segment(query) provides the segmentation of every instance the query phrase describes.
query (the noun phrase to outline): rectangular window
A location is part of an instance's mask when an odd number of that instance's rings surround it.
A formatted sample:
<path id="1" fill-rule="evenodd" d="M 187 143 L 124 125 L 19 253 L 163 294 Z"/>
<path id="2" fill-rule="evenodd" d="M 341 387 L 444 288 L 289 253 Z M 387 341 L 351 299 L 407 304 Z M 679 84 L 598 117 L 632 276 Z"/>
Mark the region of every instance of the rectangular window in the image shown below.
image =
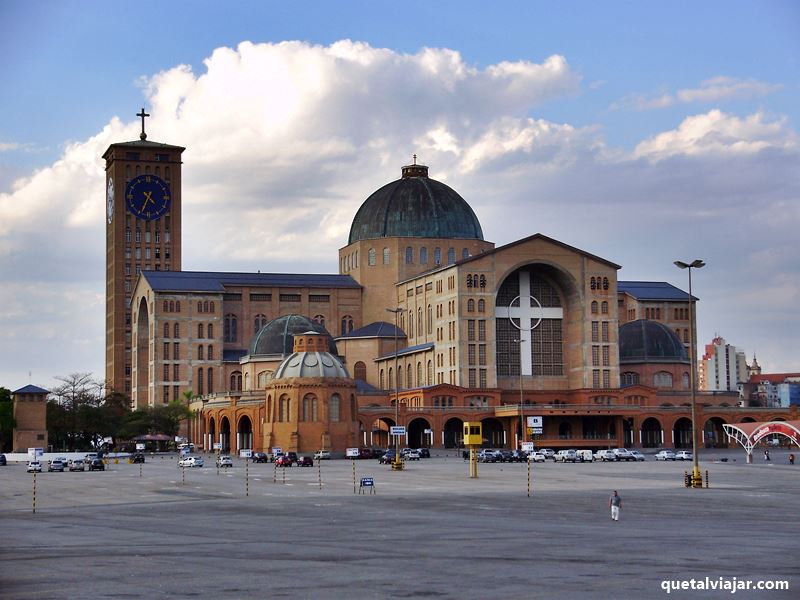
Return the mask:
<path id="1" fill-rule="evenodd" d="M 125 257 L 126 259 L 130 259 L 131 257 L 131 249 L 130 247 L 126 247 L 125 250 Z"/>
<path id="2" fill-rule="evenodd" d="M 610 357 L 609 346 L 603 346 L 602 351 L 602 361 L 603 366 L 609 366 L 610 364 Z"/>
<path id="3" fill-rule="evenodd" d="M 180 399 L 180 393 L 179 386 L 173 386 L 173 400 L 177 400 L 176 401 Z"/>
<path id="4" fill-rule="evenodd" d="M 272 299 L 272 295 L 271 293 L 267 294 L 257 294 L 251 293 L 249 297 L 251 302 L 252 301 L 271 301 Z"/>
<path id="5" fill-rule="evenodd" d="M 592 365 L 595 366 L 599 366 L 599 346 L 592 346 Z"/>
<path id="6" fill-rule="evenodd" d="M 468 374 L 468 387 L 473 388 L 477 387 L 477 382 L 476 378 L 477 376 L 476 369 L 469 369 Z"/>
<path id="7" fill-rule="evenodd" d="M 594 342 L 599 342 L 599 322 L 595 321 L 593 321 L 591 325 L 591 341 Z"/>
<path id="8" fill-rule="evenodd" d="M 593 373 L 593 377 L 592 386 L 594 389 L 599 389 L 600 385 L 600 371 L 596 368 L 592 373 Z"/>
<path id="9" fill-rule="evenodd" d="M 479 344 L 479 365 L 483 365 L 482 366 L 487 364 L 486 359 L 486 346 L 485 344 L 481 344 L 480 346 Z"/>
<path id="10" fill-rule="evenodd" d="M 602 321 L 602 341 L 605 342 L 609 342 L 609 323 L 604 321 L 603 323 Z"/>
<path id="11" fill-rule="evenodd" d="M 151 250 L 148 246 L 145 250 L 145 258 L 146 260 L 150 260 L 151 258 Z"/>
<path id="12" fill-rule="evenodd" d="M 485 320 L 478 320 L 478 341 L 486 341 L 486 324 Z"/>
<path id="13" fill-rule="evenodd" d="M 169 381 L 169 365 L 164 364 L 163 369 L 163 380 L 165 381 Z"/>
<path id="14" fill-rule="evenodd" d="M 141 249 L 137 247 L 135 250 L 135 257 L 137 260 L 141 260 Z"/>
<path id="15" fill-rule="evenodd" d="M 169 360 L 169 342 L 164 342 L 163 347 L 164 345 L 163 359 L 165 360 Z"/>
<path id="16" fill-rule="evenodd" d="M 603 370 L 603 388 L 607 388 L 606 389 L 610 388 L 610 371 L 608 370 Z"/>
<path id="17" fill-rule="evenodd" d="M 173 381 L 177 381 L 181 378 L 179 377 L 180 371 L 180 365 L 178 364 L 174 364 L 173 367 Z"/>
<path id="18" fill-rule="evenodd" d="M 169 400 L 169 391 L 170 389 L 168 385 L 164 385 L 166 386 L 163 386 L 163 395 L 162 402 L 166 404 Z"/>
<path id="19" fill-rule="evenodd" d="M 159 231 L 158 228 L 155 232 L 155 243 L 160 243 L 161 239 L 160 229 Z"/>
<path id="20" fill-rule="evenodd" d="M 330 303 L 330 295 L 326 294 L 309 294 L 309 303 Z"/>
<path id="21" fill-rule="evenodd" d="M 149 230 L 149 229 L 145 231 L 145 242 L 149 244 L 151 240 L 151 234 Z"/>
<path id="22" fill-rule="evenodd" d="M 279 298 L 281 302 L 301 302 L 301 294 L 280 294 Z"/>
<path id="23" fill-rule="evenodd" d="M 480 369 L 479 372 L 480 379 L 479 382 L 479 387 L 482 388 L 486 388 L 487 386 L 487 370 L 485 369 Z"/>
<path id="24" fill-rule="evenodd" d="M 476 363 L 476 351 L 475 344 L 470 344 L 468 347 L 468 364 L 473 367 Z"/>
<path id="25" fill-rule="evenodd" d="M 468 341 L 475 341 L 475 320 L 469 320 L 467 321 L 468 327 Z"/>
<path id="26" fill-rule="evenodd" d="M 125 266 L 125 274 L 126 276 L 130 276 L 131 274 L 131 265 L 130 263 L 126 263 Z"/>
<path id="27" fill-rule="evenodd" d="M 173 360 L 177 360 L 180 358 L 179 349 L 179 342 L 174 342 L 173 345 Z"/>

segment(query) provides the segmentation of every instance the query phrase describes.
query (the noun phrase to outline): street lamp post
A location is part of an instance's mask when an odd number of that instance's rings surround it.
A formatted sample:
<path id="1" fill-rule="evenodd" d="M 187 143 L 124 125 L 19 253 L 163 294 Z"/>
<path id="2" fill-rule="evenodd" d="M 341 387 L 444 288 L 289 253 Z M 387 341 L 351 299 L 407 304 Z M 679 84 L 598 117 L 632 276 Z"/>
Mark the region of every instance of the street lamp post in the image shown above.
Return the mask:
<path id="1" fill-rule="evenodd" d="M 398 316 L 402 309 L 400 308 L 386 308 L 387 311 L 394 314 L 395 319 L 394 338 L 394 371 L 395 393 L 395 425 L 399 427 L 399 392 L 398 363 Z M 394 462 L 392 466 L 392 470 L 402 470 L 403 466 L 400 458 L 399 445 L 399 436 L 395 434 L 395 455 Z"/>
<path id="2" fill-rule="evenodd" d="M 518 449 L 522 450 L 522 443 L 526 440 L 523 411 L 523 387 L 522 366 L 521 359 L 520 361 L 519 384 L 519 403 L 520 425 L 520 438 L 518 446 Z M 527 340 L 520 338 L 512 340 L 515 343 L 521 344 L 527 341 Z M 520 359 L 522 354 L 520 350 Z"/>
<path id="3" fill-rule="evenodd" d="M 702 487 L 702 476 L 699 467 L 699 462 L 697 442 L 697 427 L 696 422 L 697 418 L 696 405 L 696 334 L 695 317 L 693 308 L 691 268 L 699 269 L 705 266 L 704 260 L 697 259 L 690 263 L 686 263 L 681 261 L 674 261 L 674 264 L 681 269 L 688 269 L 688 279 L 689 285 L 688 294 L 690 329 L 690 375 L 691 397 L 692 429 L 692 437 L 693 471 L 691 479 L 692 487 Z"/>

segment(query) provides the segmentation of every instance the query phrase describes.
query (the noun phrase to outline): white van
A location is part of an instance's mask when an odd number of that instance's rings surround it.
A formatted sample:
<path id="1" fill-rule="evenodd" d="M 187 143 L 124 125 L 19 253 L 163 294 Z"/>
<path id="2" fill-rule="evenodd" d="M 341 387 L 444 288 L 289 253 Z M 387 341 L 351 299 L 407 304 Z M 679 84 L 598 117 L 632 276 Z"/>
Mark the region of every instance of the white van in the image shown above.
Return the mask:
<path id="1" fill-rule="evenodd" d="M 576 450 L 577 459 L 581 462 L 593 462 L 593 455 L 591 450 L 586 449 Z"/>

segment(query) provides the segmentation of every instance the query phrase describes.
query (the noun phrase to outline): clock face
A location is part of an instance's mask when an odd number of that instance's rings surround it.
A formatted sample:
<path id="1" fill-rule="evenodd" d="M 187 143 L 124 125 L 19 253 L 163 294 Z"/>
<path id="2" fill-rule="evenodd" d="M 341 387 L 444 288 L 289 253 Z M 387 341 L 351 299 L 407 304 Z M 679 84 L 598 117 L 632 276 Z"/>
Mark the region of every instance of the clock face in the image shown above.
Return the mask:
<path id="1" fill-rule="evenodd" d="M 127 185 L 125 194 L 126 204 L 130 212 L 138 218 L 148 221 L 159 218 L 168 212 L 171 204 L 171 196 L 168 184 L 158 177 L 150 174 L 135 176 Z"/>
<path id="2" fill-rule="evenodd" d="M 109 224 L 111 224 L 113 219 L 114 199 L 114 187 L 113 178 L 109 177 L 108 181 L 107 194 L 107 219 Z"/>

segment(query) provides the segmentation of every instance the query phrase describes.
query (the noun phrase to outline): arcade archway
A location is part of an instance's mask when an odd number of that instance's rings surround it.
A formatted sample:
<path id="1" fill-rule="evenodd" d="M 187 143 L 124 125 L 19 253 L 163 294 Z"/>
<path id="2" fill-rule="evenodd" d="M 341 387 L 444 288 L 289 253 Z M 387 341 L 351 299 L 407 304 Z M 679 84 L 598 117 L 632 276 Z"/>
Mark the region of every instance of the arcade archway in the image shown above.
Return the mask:
<path id="1" fill-rule="evenodd" d="M 711 417 L 706 422 L 703 429 L 703 437 L 705 448 L 727 448 L 728 446 L 727 440 L 723 426 L 726 422 L 720 417 Z"/>
<path id="2" fill-rule="evenodd" d="M 253 437 L 252 424 L 250 418 L 247 416 L 242 416 L 239 421 L 237 429 L 237 451 L 243 449 L 253 449 Z"/>
<path id="3" fill-rule="evenodd" d="M 428 448 L 432 446 L 432 436 L 430 433 L 426 433 L 426 430 L 431 431 L 431 425 L 426 419 L 419 417 L 412 420 L 408 425 L 407 433 L 408 431 L 408 445 L 412 448 L 419 448 L 426 447 Z"/>
<path id="4" fill-rule="evenodd" d="M 501 422 L 497 419 L 492 417 L 482 419 L 482 428 L 483 444 L 485 447 L 496 448 L 505 447 L 505 432 Z"/>
<path id="5" fill-rule="evenodd" d="M 227 417 L 222 417 L 220 425 L 220 437 L 221 451 L 226 453 L 230 451 L 230 446 L 231 430 L 230 423 Z"/>
<path id="6" fill-rule="evenodd" d="M 686 417 L 682 417 L 677 419 L 673 427 L 673 435 L 674 445 L 676 449 L 692 447 L 692 423 L 690 419 Z"/>
<path id="7" fill-rule="evenodd" d="M 449 418 L 444 426 L 444 448 L 455 448 L 463 446 L 463 421 L 458 418 Z"/>
<path id="8" fill-rule="evenodd" d="M 647 448 L 653 448 L 660 447 L 663 443 L 662 427 L 660 421 L 654 417 L 649 417 L 643 421 L 641 428 L 641 439 L 642 447 Z"/>
<path id="9" fill-rule="evenodd" d="M 390 442 L 389 430 L 391 426 L 395 425 L 395 421 L 387 417 L 374 420 L 371 427 L 371 433 L 370 437 L 371 441 L 371 446 L 385 448 L 389 448 Z"/>

